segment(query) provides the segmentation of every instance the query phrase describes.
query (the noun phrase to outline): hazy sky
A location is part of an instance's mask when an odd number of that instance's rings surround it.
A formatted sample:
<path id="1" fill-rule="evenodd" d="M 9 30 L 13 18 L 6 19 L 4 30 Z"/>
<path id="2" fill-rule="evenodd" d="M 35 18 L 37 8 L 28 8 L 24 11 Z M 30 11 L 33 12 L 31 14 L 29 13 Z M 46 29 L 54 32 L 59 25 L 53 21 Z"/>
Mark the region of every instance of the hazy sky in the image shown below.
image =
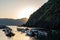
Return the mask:
<path id="1" fill-rule="evenodd" d="M 29 11 L 27 12 L 26 10 L 30 9 L 33 10 L 32 12 L 34 12 L 37 9 L 38 9 L 42 4 L 45 3 L 47 0 L 0 0 L 0 18 L 19 18 L 20 17 L 20 18 L 23 18 L 21 17 L 22 16 L 22 12 L 26 11 L 26 12 L 28 15 Z M 26 16 L 26 17 L 28 17 Z M 32 8 L 32 9 L 31 8 Z M 34 10 L 33 10 L 34 9 Z M 24 16 L 24 15 L 23 15 Z"/>

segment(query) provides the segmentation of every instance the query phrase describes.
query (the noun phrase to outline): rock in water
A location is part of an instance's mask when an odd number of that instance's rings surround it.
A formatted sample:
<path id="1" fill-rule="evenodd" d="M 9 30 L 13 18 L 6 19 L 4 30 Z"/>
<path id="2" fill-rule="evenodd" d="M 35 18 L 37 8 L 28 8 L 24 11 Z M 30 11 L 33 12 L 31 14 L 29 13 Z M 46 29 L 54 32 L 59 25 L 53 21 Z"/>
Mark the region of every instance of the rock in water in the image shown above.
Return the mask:
<path id="1" fill-rule="evenodd" d="M 5 28 L 4 30 L 3 28 L 3 31 L 7 37 L 11 38 L 12 37 L 15 35 L 12 31 L 13 30 L 9 28 Z"/>
<path id="2" fill-rule="evenodd" d="M 15 34 L 11 32 L 5 35 L 8 37 L 11 37 L 15 35 Z"/>
<path id="3" fill-rule="evenodd" d="M 48 2 L 44 4 L 44 5 L 31 15 L 29 19 L 25 25 L 26 26 L 27 26 L 34 27 L 32 26 L 37 27 L 47 28 L 60 29 L 60 0 L 49 0 Z"/>

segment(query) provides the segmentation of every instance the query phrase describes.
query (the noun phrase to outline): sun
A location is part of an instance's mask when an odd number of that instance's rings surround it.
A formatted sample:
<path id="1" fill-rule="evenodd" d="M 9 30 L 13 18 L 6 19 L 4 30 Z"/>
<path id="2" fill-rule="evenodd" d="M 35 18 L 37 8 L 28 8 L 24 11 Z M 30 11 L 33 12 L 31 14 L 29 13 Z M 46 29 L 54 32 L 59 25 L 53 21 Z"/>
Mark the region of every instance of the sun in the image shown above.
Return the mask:
<path id="1" fill-rule="evenodd" d="M 34 7 L 26 7 L 28 8 L 24 8 L 23 10 L 18 13 L 17 17 L 18 19 L 25 18 L 29 18 L 32 13 L 36 10 Z"/>

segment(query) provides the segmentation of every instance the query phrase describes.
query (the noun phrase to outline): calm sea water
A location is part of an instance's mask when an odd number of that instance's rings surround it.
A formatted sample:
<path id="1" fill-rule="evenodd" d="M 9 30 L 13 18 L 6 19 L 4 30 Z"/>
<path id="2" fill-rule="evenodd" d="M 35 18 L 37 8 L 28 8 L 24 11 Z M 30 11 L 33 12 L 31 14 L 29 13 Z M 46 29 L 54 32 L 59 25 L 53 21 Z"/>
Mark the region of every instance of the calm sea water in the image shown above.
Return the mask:
<path id="1" fill-rule="evenodd" d="M 0 29 L 0 40 L 35 40 L 34 37 L 30 37 L 25 35 L 25 33 L 18 32 L 17 30 L 17 26 L 9 26 L 12 30 L 14 34 L 15 32 L 15 36 L 14 36 L 10 38 L 6 36 L 4 32 Z"/>

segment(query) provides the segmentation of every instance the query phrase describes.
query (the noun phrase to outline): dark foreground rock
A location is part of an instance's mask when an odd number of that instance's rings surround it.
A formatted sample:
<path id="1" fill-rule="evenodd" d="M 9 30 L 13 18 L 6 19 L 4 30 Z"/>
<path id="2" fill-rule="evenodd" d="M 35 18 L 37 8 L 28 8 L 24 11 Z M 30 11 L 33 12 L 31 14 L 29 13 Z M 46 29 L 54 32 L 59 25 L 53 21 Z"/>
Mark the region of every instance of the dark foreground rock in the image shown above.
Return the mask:
<path id="1" fill-rule="evenodd" d="M 60 40 L 60 31 L 58 30 L 52 30 L 48 31 L 47 29 L 47 31 L 43 30 L 35 30 L 33 31 L 32 29 L 31 31 L 27 31 L 26 33 L 26 37 L 27 36 L 33 37 L 39 40 Z"/>
<path id="2" fill-rule="evenodd" d="M 4 25 L 0 25 L 0 29 L 2 29 L 2 30 L 5 34 L 7 37 L 11 37 L 15 35 L 12 31 L 12 29 Z"/>
<path id="3" fill-rule="evenodd" d="M 11 32 L 5 35 L 8 37 L 13 37 L 15 34 Z"/>
<path id="4" fill-rule="evenodd" d="M 13 30 L 6 28 L 4 29 L 3 30 L 3 31 L 7 37 L 12 37 L 16 35 L 11 31 Z"/>

